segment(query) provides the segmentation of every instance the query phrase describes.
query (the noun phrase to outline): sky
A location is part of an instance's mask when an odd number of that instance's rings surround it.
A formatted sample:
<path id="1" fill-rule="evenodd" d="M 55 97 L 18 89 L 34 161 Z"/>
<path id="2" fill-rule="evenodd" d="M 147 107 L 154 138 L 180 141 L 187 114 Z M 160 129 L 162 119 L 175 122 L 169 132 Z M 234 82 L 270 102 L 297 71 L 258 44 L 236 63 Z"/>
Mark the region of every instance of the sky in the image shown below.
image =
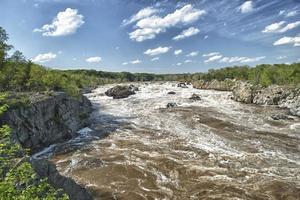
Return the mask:
<path id="1" fill-rule="evenodd" d="M 106 71 L 118 71 L 164 73 L 206 72 L 210 69 L 238 65 L 245 65 L 254 66 L 258 64 L 291 63 L 300 61 L 300 0 L 185 0 L 180 1 L 170 0 L 0 0 L 0 26 L 4 28 L 9 35 L 9 43 L 34 62 L 49 67 L 59 69 L 92 69 Z"/>

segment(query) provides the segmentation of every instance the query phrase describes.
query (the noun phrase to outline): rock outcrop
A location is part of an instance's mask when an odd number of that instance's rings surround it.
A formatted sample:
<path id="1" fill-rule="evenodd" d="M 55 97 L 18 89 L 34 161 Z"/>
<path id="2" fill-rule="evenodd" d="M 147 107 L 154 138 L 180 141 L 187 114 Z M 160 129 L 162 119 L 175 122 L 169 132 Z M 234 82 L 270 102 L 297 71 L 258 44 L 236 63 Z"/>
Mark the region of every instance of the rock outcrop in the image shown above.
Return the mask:
<path id="1" fill-rule="evenodd" d="M 46 95 L 42 98 L 24 107 L 24 106 L 8 110 L 1 120 L 8 124 L 12 130 L 12 137 L 22 145 L 22 147 L 31 149 L 32 153 L 40 150 L 43 148 L 55 143 L 67 140 L 77 135 L 76 131 L 81 128 L 85 127 L 87 125 L 90 112 L 93 110 L 90 102 L 84 95 L 77 98 L 68 96 L 66 93 L 61 92 L 57 92 L 50 95 Z"/>
<path id="2" fill-rule="evenodd" d="M 138 88 L 132 85 L 126 86 L 116 85 L 118 86 L 116 86 L 112 88 L 111 88 L 105 92 L 106 95 L 110 97 L 113 97 L 113 99 L 117 99 L 126 98 L 130 96 L 130 95 L 134 95 L 136 90 L 137 92 L 138 90 Z"/>
<path id="3" fill-rule="evenodd" d="M 278 107 L 285 108 L 289 109 L 290 113 L 295 116 L 300 116 L 300 88 L 293 88 L 285 86 L 272 85 L 265 88 L 259 86 L 255 86 L 250 83 L 246 82 L 238 82 L 233 90 L 233 99 L 240 102 L 245 103 L 251 103 L 259 105 L 277 105 Z"/>
<path id="4" fill-rule="evenodd" d="M 254 96 L 255 94 L 255 90 L 252 84 L 251 84 L 247 82 L 240 82 L 234 86 L 232 93 L 233 91 L 233 99 L 240 102 L 249 104 L 252 103 L 253 103 Z"/>

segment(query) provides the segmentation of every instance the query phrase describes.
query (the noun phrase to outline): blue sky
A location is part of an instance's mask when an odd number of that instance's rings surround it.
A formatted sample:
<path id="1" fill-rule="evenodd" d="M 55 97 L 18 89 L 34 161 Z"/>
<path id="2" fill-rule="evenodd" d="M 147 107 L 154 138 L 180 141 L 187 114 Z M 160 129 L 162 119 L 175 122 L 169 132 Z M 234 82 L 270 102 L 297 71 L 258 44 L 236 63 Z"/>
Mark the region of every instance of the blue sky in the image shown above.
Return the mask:
<path id="1" fill-rule="evenodd" d="M 50 67 L 62 69 L 76 69 L 80 68 L 110 71 L 149 72 L 160 73 L 197 72 L 204 72 L 211 68 L 217 68 L 235 65 L 248 65 L 252 66 L 263 63 L 286 63 L 299 62 L 300 56 L 300 0 L 255 0 L 251 1 L 239 0 L 195 0 L 185 1 L 163 0 L 58 0 L 0 0 L 0 26 L 6 29 L 10 37 L 9 41 L 28 58 L 37 63 Z"/>

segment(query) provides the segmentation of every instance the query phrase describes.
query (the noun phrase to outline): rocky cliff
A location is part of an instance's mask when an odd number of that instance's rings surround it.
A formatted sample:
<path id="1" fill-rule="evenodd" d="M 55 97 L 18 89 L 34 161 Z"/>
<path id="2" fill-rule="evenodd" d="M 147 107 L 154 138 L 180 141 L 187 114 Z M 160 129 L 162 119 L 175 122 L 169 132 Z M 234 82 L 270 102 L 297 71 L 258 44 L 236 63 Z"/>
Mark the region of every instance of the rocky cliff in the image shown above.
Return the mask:
<path id="1" fill-rule="evenodd" d="M 291 115 L 298 116 L 300 117 L 300 88 L 284 86 L 272 85 L 268 87 L 263 87 L 259 85 L 254 85 L 249 82 L 227 79 L 223 81 L 214 80 L 210 81 L 205 81 L 201 80 L 193 83 L 194 88 L 203 89 L 209 89 L 225 91 L 232 91 L 233 95 L 232 94 L 232 99 L 244 103 L 262 105 L 276 105 L 280 107 L 289 109 Z"/>
<path id="2" fill-rule="evenodd" d="M 71 97 L 65 93 L 61 92 L 57 92 L 50 95 L 40 94 L 31 94 L 29 104 L 10 108 L 0 120 L 0 124 L 4 123 L 9 125 L 12 131 L 12 137 L 16 142 L 20 143 L 23 148 L 30 149 L 32 154 L 52 144 L 64 141 L 76 136 L 77 134 L 77 130 L 86 126 L 87 127 L 89 115 L 92 110 L 92 106 L 89 100 L 85 96 Z M 50 184 L 57 188 L 63 189 L 71 200 L 89 200 L 93 198 L 86 189 L 71 179 L 63 176 L 57 171 L 55 165 L 48 160 L 31 158 L 31 163 L 38 175 L 42 178 L 47 178 Z"/>
<path id="3" fill-rule="evenodd" d="M 265 88 L 259 86 L 255 86 L 250 83 L 244 82 L 238 82 L 233 89 L 233 94 L 232 98 L 237 101 L 244 103 L 251 103 L 259 105 L 277 105 L 278 107 L 285 108 L 289 109 L 290 114 L 296 116 L 300 116 L 300 88 L 291 87 L 285 86 L 272 85 Z"/>
<path id="4" fill-rule="evenodd" d="M 22 106 L 17 108 L 11 109 L 4 115 L 3 120 L 11 127 L 13 139 L 17 140 L 24 148 L 28 148 L 33 152 L 35 152 L 54 143 L 60 142 L 76 136 L 76 131 L 85 126 L 88 122 L 89 113 L 93 110 L 90 102 L 86 97 L 82 96 L 76 98 L 68 96 L 68 95 L 62 92 L 57 92 L 34 101 L 26 106 Z"/>

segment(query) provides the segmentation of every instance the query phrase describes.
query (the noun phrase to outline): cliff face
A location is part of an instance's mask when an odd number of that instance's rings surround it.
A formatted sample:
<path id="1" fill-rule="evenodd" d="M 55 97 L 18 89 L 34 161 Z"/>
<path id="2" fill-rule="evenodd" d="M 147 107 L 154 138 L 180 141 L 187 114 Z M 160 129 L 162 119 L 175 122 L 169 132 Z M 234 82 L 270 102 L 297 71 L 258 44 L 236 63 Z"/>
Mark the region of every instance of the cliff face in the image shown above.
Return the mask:
<path id="1" fill-rule="evenodd" d="M 214 80 L 210 81 L 205 81 L 201 80 L 193 83 L 194 88 L 201 89 L 208 89 L 226 91 L 232 91 L 232 99 L 239 102 L 246 103 L 250 104 L 251 103 L 259 105 L 276 105 L 280 107 L 289 109 L 290 113 L 295 116 L 300 116 L 300 88 L 293 88 L 285 86 L 272 85 L 265 88 L 258 85 L 254 85 L 248 82 L 232 80 L 231 79 L 227 79 L 223 81 Z"/>
<path id="2" fill-rule="evenodd" d="M 33 153 L 51 144 L 66 140 L 76 136 L 76 131 L 85 126 L 88 122 L 88 117 L 92 109 L 91 103 L 86 97 L 82 96 L 75 98 L 69 96 L 63 92 L 59 92 L 49 96 L 47 96 L 25 107 L 20 107 L 16 109 L 12 109 L 7 112 L 4 117 L 4 121 L 11 127 L 13 139 L 17 140 L 24 148 L 29 148 Z"/>

